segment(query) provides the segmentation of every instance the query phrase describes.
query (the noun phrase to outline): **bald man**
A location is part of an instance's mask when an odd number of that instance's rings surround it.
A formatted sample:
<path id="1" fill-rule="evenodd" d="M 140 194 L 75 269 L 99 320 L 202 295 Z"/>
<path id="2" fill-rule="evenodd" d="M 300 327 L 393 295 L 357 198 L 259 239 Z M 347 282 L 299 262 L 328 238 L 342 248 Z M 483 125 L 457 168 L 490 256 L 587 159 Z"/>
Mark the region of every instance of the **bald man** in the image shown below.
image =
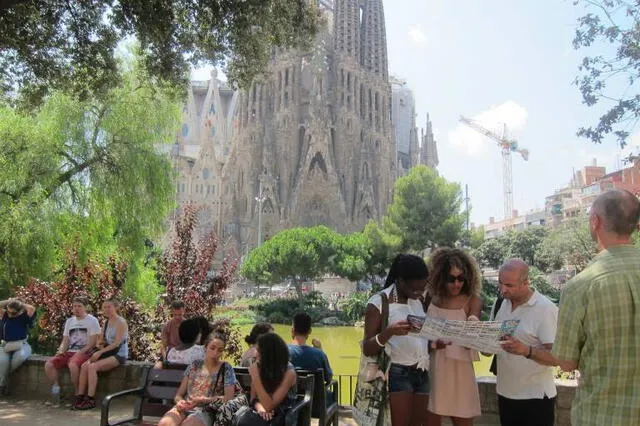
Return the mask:
<path id="1" fill-rule="evenodd" d="M 506 353 L 497 354 L 497 383 L 496 388 L 501 426 L 554 426 L 556 390 L 552 366 L 557 362 L 550 352 L 555 338 L 558 308 L 546 297 L 530 287 L 528 277 L 529 267 L 522 259 L 510 259 L 503 264 L 499 272 L 499 287 L 504 300 L 495 316 L 496 321 L 511 320 L 520 320 L 513 336 L 502 343 Z"/>
<path id="2" fill-rule="evenodd" d="M 557 335 L 553 350 L 561 368 L 567 371 L 579 369 L 583 383 L 578 388 L 572 404 L 571 415 L 572 424 L 583 426 L 606 424 L 612 426 L 640 425 L 640 308 L 640 251 L 632 242 L 632 234 L 637 230 L 640 217 L 640 202 L 632 193 L 622 190 L 611 190 L 599 196 L 592 205 L 589 221 L 590 232 L 600 251 L 589 267 L 568 282 L 562 294 Z"/>

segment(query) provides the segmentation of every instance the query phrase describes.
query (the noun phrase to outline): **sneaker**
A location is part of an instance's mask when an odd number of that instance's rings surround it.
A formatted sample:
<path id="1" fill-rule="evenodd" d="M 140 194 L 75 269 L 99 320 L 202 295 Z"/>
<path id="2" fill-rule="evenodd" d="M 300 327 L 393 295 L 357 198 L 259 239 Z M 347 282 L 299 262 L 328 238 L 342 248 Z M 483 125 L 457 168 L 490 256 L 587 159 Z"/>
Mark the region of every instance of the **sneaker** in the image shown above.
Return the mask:
<path id="1" fill-rule="evenodd" d="M 94 397 L 90 397 L 88 396 L 74 409 L 81 410 L 87 410 L 96 408 L 96 402 Z"/>
<path id="2" fill-rule="evenodd" d="M 72 400 L 71 404 L 68 404 L 70 409 L 79 409 L 80 406 L 84 403 L 85 399 L 85 395 L 75 395 Z"/>

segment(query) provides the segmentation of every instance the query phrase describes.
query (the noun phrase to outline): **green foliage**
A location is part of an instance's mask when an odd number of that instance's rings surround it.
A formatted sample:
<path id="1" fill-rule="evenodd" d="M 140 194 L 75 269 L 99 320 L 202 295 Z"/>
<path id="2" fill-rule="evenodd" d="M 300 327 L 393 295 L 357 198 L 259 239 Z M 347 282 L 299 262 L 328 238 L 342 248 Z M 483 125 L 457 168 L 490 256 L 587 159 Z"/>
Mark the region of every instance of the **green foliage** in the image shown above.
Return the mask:
<path id="1" fill-rule="evenodd" d="M 482 316 L 481 320 L 488 320 L 490 317 L 491 311 L 496 300 L 499 295 L 499 291 L 498 284 L 487 280 L 483 278 L 481 297 L 483 301 Z"/>
<path id="2" fill-rule="evenodd" d="M 108 91 L 101 100 L 91 99 L 80 101 L 58 92 L 52 94 L 34 115 L 28 115 L 7 107 L 0 107 L 0 215 L 3 219 L 0 223 L 0 283 L 4 288 L 25 283 L 32 275 L 44 280 L 54 279 L 52 274 L 61 267 L 61 253 L 65 247 L 78 247 L 80 260 L 86 259 L 89 254 L 105 254 L 117 250 L 128 263 L 137 265 L 132 269 L 132 278 L 143 279 L 149 275 L 142 270 L 147 249 L 145 242 L 163 232 L 165 219 L 173 203 L 173 190 L 171 167 L 166 156 L 158 152 L 158 145 L 173 141 L 179 118 L 179 108 L 170 95 L 160 91 L 147 80 L 138 80 L 135 62 L 130 70 L 121 75 L 122 84 Z M 136 283 L 135 288 L 142 288 L 142 283 Z"/>
<path id="3" fill-rule="evenodd" d="M 540 248 L 548 232 L 547 228 L 539 226 L 533 226 L 520 231 L 516 231 L 512 230 L 498 237 L 486 240 L 481 244 L 475 252 L 475 256 L 481 265 L 490 267 L 496 269 L 508 258 L 522 258 L 527 264 L 547 269 L 548 258 L 539 258 Z"/>
<path id="4" fill-rule="evenodd" d="M 560 291 L 551 285 L 551 284 L 540 270 L 532 266 L 529 271 L 529 279 L 530 285 L 541 293 L 549 298 L 553 301 L 557 303 L 560 297 Z"/>
<path id="5" fill-rule="evenodd" d="M 440 245 L 454 245 L 461 236 L 465 219 L 465 214 L 461 213 L 462 197 L 460 186 L 456 183 L 451 183 L 426 166 L 421 165 L 412 168 L 407 175 L 398 179 L 394 186 L 394 197 L 384 220 L 384 230 L 401 238 L 403 249 L 422 250 Z"/>
<path id="6" fill-rule="evenodd" d="M 549 266 L 548 270 L 558 269 L 565 265 L 574 267 L 578 273 L 585 268 L 595 256 L 597 252 L 597 247 L 590 234 L 587 217 L 581 217 L 573 219 L 562 224 L 550 232 L 541 245 L 539 257 L 544 258 Z"/>
<path id="7" fill-rule="evenodd" d="M 485 240 L 483 244 L 474 251 L 474 255 L 479 264 L 483 266 L 495 269 L 499 268 L 506 258 L 508 251 L 508 246 L 502 238 L 498 237 Z"/>
<path id="8" fill-rule="evenodd" d="M 640 55 L 638 55 L 638 40 L 640 36 L 640 4 L 623 0 L 575 0 L 574 4 L 583 4 L 589 12 L 578 19 L 578 24 L 573 42 L 574 49 L 586 49 L 588 53 L 581 62 L 579 68 L 580 74 L 573 83 L 579 87 L 584 103 L 589 106 L 604 103 L 608 109 L 600 118 L 597 126 L 581 128 L 577 135 L 586 137 L 595 143 L 601 143 L 605 137 L 611 134 L 615 136 L 619 145 L 624 149 L 633 127 L 628 124 L 637 122 L 640 105 L 636 83 L 640 66 Z M 603 51 L 611 51 L 612 55 L 602 54 Z M 608 93 L 611 88 L 615 88 L 613 93 Z"/>
<path id="9" fill-rule="evenodd" d="M 363 320 L 368 300 L 370 296 L 367 292 L 356 292 L 350 294 L 339 302 L 338 306 L 343 320 L 352 323 Z"/>
<path id="10" fill-rule="evenodd" d="M 326 299 L 323 298 L 320 292 L 315 291 L 306 294 L 300 297 L 290 298 L 283 298 L 267 300 L 255 307 L 256 311 L 262 316 L 266 317 L 269 322 L 276 323 L 290 324 L 295 313 L 304 312 L 309 314 L 313 322 L 317 322 L 323 318 L 327 317 L 330 313 Z"/>
<path id="11" fill-rule="evenodd" d="M 369 256 L 364 235 L 359 233 L 343 236 L 324 226 L 318 226 L 309 228 L 293 228 L 279 232 L 260 246 L 250 251 L 241 268 L 241 274 L 252 281 L 262 284 L 275 284 L 290 279 L 299 291 L 302 281 L 313 281 L 330 272 L 354 280 L 361 278 L 366 271 Z"/>
<path id="12" fill-rule="evenodd" d="M 322 23 L 314 3 L 296 0 L 228 1 L 195 2 L 182 0 L 148 2 L 144 0 L 91 0 L 71 2 L 56 0 L 45 0 L 37 2 L 16 1 L 4 2 L 0 12 L 0 97 L 15 99 L 17 93 L 28 106 L 39 103 L 51 89 L 68 91 L 81 99 L 101 97 L 122 80 L 114 54 L 120 39 L 135 38 L 139 44 L 145 71 L 155 80 L 178 86 L 186 86 L 189 67 L 206 64 L 224 66 L 227 77 L 246 86 L 267 67 L 272 47 L 304 47 Z"/>
<path id="13" fill-rule="evenodd" d="M 367 265 L 367 277 L 372 278 L 385 276 L 387 271 L 396 255 L 400 252 L 401 238 L 395 235 L 386 232 L 374 221 L 369 221 L 362 232 L 366 237 L 369 250 L 369 255 Z"/>
<path id="14" fill-rule="evenodd" d="M 336 245 L 337 249 L 336 256 L 330 260 L 329 270 L 334 274 L 348 279 L 352 281 L 356 281 L 360 279 L 369 272 L 371 260 L 371 254 L 369 248 L 369 241 L 365 234 L 361 233 L 353 233 L 344 236 L 336 235 Z"/>

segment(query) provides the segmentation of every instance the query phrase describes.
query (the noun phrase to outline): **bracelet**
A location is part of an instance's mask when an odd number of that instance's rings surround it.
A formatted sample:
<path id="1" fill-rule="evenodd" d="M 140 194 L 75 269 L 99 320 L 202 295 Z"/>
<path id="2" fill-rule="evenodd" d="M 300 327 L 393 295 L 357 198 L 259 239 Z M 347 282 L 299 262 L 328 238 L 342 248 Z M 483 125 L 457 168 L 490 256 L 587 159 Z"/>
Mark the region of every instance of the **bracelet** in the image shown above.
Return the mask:
<path id="1" fill-rule="evenodd" d="M 379 339 L 379 334 L 376 334 L 375 336 L 375 340 L 378 345 L 382 348 L 383 348 L 386 346 L 380 342 Z"/>
<path id="2" fill-rule="evenodd" d="M 527 356 L 526 354 L 526 358 L 529 359 L 531 358 L 532 354 L 532 348 L 533 350 L 532 346 L 529 346 L 529 351 Z"/>

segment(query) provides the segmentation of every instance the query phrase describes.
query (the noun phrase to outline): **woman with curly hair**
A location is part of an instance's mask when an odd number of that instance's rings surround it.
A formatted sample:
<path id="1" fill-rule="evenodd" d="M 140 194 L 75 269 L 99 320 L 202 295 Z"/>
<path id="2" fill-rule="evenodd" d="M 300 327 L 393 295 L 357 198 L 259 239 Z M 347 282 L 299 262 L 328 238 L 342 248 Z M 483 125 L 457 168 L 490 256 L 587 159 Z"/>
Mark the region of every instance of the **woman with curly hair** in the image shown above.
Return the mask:
<path id="1" fill-rule="evenodd" d="M 477 352 L 448 342 L 437 341 L 430 344 L 431 394 L 429 400 L 429 425 L 440 425 L 442 417 L 450 417 L 454 426 L 467 426 L 473 424 L 473 418 L 481 414 L 479 395 L 472 361 L 479 360 Z M 464 250 L 454 248 L 442 247 L 432 253 L 429 260 L 430 277 L 429 292 L 432 299 L 427 312 L 427 316 L 451 320 L 478 321 L 483 302 L 480 296 L 481 288 L 481 275 L 476 261 Z"/>

